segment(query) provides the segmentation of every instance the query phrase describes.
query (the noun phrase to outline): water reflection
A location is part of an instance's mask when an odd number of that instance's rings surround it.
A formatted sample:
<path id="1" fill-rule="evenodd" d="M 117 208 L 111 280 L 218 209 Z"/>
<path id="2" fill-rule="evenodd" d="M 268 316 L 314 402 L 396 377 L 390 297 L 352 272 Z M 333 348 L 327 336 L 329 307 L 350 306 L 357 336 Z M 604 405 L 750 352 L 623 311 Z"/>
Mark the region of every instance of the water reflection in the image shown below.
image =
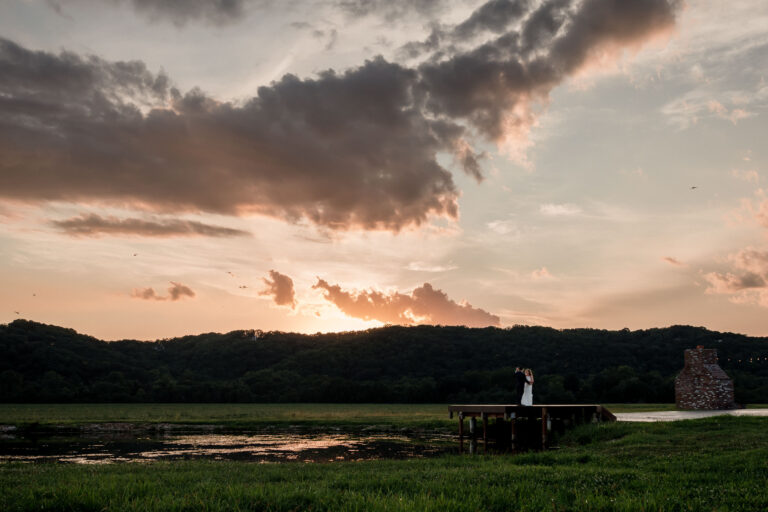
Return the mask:
<path id="1" fill-rule="evenodd" d="M 249 461 L 263 463 L 292 461 L 315 462 L 353 461 L 389 458 L 395 459 L 434 456 L 455 451 L 455 443 L 451 436 L 399 435 L 380 433 L 301 433 L 293 432 L 271 433 L 181 433 L 175 432 L 146 435 L 123 433 L 30 436 L 26 435 L 4 435 L 0 442 L 0 461 L 49 462 L 88 464 L 104 464 L 122 462 L 146 462 L 158 460 L 204 459 Z"/>

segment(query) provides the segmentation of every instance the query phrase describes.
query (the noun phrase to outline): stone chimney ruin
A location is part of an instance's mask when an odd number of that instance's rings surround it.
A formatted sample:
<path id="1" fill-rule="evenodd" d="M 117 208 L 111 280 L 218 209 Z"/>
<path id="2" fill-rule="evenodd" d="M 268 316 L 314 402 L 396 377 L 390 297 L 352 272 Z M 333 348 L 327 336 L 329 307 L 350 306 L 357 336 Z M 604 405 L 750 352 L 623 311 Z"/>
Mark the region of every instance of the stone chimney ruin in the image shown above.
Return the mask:
<path id="1" fill-rule="evenodd" d="M 733 382 L 723 370 L 719 368 L 716 349 L 707 349 L 699 346 L 695 349 L 685 350 L 684 355 L 685 366 L 675 379 L 675 396 L 677 408 L 685 410 L 713 410 L 732 409 L 736 407 L 734 396 L 734 387 Z"/>

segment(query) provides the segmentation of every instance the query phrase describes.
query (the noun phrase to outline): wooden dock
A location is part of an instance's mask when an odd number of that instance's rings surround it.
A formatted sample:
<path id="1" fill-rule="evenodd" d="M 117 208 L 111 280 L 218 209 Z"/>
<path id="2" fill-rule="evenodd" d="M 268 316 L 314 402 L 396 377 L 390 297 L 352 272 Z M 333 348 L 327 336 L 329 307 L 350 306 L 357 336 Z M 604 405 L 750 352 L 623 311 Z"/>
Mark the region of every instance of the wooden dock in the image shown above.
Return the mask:
<path id="1" fill-rule="evenodd" d="M 487 452 L 489 433 L 489 418 L 495 418 L 493 431 L 496 443 L 500 446 L 507 447 L 513 451 L 535 448 L 543 449 L 549 446 L 552 432 L 562 432 L 578 424 L 608 421 L 616 421 L 616 417 L 603 406 L 594 404 L 563 405 L 543 404 L 527 406 L 496 404 L 469 404 L 465 405 L 449 405 L 449 413 L 451 420 L 456 413 L 459 420 L 459 444 L 460 452 L 464 452 L 464 419 L 469 418 L 469 437 L 474 442 L 477 438 L 477 417 L 482 420 L 482 432 L 483 450 Z M 470 443 L 470 452 L 474 446 Z"/>

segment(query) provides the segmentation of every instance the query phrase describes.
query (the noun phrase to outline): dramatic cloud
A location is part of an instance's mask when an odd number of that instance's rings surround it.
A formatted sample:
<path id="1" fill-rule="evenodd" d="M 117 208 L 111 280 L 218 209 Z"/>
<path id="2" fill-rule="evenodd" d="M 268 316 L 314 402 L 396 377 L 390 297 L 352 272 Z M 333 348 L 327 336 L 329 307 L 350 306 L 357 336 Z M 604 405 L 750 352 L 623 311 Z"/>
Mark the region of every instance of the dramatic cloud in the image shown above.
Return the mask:
<path id="1" fill-rule="evenodd" d="M 109 0 L 115 4 L 129 4 L 141 15 L 151 21 L 169 21 L 180 28 L 190 22 L 200 21 L 216 25 L 223 25 L 235 22 L 242 18 L 244 11 L 244 5 L 248 0 Z M 60 14 L 66 15 L 66 3 L 62 0 L 47 0 L 48 4 Z M 79 0 L 82 1 L 91 1 L 95 3 L 95 0 Z"/>
<path id="2" fill-rule="evenodd" d="M 258 213 L 290 220 L 308 219 L 313 223 L 335 229 L 359 228 L 396 230 L 425 222 L 432 215 L 456 218 L 458 194 L 450 173 L 437 163 L 436 152 L 453 147 L 463 131 L 458 126 L 421 115 L 410 99 L 415 72 L 378 59 L 341 75 L 328 71 L 315 80 L 304 80 L 288 75 L 242 106 L 216 102 L 195 90 L 183 96 L 170 87 L 164 75 L 152 76 L 141 63 L 109 63 L 94 57 L 86 59 L 67 53 L 57 55 L 29 51 L 10 42 L 0 40 L 0 196 L 25 200 L 58 200 L 104 202 L 163 212 L 201 211 L 228 214 Z"/>
<path id="3" fill-rule="evenodd" d="M 520 18 L 527 10 L 528 4 L 528 0 L 490 0 L 474 11 L 468 19 L 454 27 L 452 31 L 452 36 L 456 39 L 463 40 L 471 37 L 482 31 L 489 31 L 493 33 L 501 33 L 505 31 L 510 23 Z"/>
<path id="4" fill-rule="evenodd" d="M 352 292 L 343 290 L 339 285 L 332 285 L 320 278 L 313 288 L 324 290 L 324 298 L 335 305 L 343 312 L 349 316 L 366 320 L 376 320 L 386 323 L 408 325 L 415 324 L 464 325 L 471 327 L 500 326 L 500 318 L 481 309 L 475 308 L 468 304 L 459 304 L 448 298 L 444 292 L 434 289 L 428 282 L 416 289 L 409 295 L 396 292 L 387 294 L 373 290 Z"/>
<path id="5" fill-rule="evenodd" d="M 69 235 L 77 237 L 81 236 L 96 237 L 103 235 L 130 235 L 154 237 L 191 237 L 196 236 L 225 237 L 252 236 L 249 232 L 241 230 L 219 226 L 210 225 L 194 221 L 174 219 L 168 220 L 147 220 L 132 218 L 122 219 L 111 216 L 105 218 L 95 214 L 84 214 L 80 216 L 60 221 L 52 221 L 52 225 L 56 226 Z"/>
<path id="6" fill-rule="evenodd" d="M 528 2 L 524 0 L 491 0 L 476 9 L 466 20 L 454 26 L 443 26 L 435 24 L 427 39 L 423 41 L 413 41 L 405 44 L 400 50 L 401 55 L 407 58 L 415 58 L 426 52 L 455 53 L 458 45 L 462 44 L 480 34 L 488 32 L 496 34 L 503 33 L 513 21 L 520 19 L 528 11 Z"/>
<path id="7" fill-rule="evenodd" d="M 288 306 L 295 309 L 296 304 L 294 286 L 292 279 L 288 276 L 280 273 L 274 270 L 270 270 L 270 278 L 263 278 L 264 283 L 266 284 L 267 288 L 261 291 L 259 295 L 267 296 L 271 296 L 275 304 L 282 306 Z"/>
<path id="8" fill-rule="evenodd" d="M 175 282 L 171 282 L 172 286 L 168 288 L 168 296 L 161 296 L 156 293 L 153 288 L 134 289 L 131 295 L 133 298 L 137 298 L 145 300 L 152 300 L 163 301 L 167 300 L 172 301 L 177 301 L 185 297 L 195 298 L 195 293 L 190 288 L 182 284 Z"/>
<path id="9" fill-rule="evenodd" d="M 598 0 L 546 2 L 529 13 L 525 3 L 490 0 L 454 30 L 473 34 L 484 30 L 496 34 L 516 16 L 521 25 L 467 51 L 432 59 L 413 69 L 377 58 L 340 74 L 329 70 L 309 80 L 286 75 L 243 103 L 220 102 L 195 89 L 184 94 L 171 86 L 167 77 L 150 73 L 142 62 L 109 62 L 93 57 L 31 51 L 0 38 L 0 197 L 30 201 L 69 201 L 102 203 L 164 213 L 203 212 L 236 215 L 255 213 L 292 221 L 304 220 L 333 230 L 358 229 L 397 230 L 426 223 L 433 217 L 458 218 L 458 193 L 451 174 L 438 161 L 439 153 L 449 153 L 465 172 L 479 181 L 484 177 L 470 141 L 477 136 L 504 144 L 520 144 L 535 121 L 534 103 L 545 102 L 554 87 L 593 61 L 637 45 L 674 25 L 677 0 Z M 171 2 L 190 17 L 206 11 L 201 2 Z M 240 2 L 210 4 L 215 11 L 237 12 Z M 363 14 L 369 2 L 344 2 L 347 11 Z M 135 2 L 138 9 L 164 9 L 159 2 Z M 414 9 L 428 9 L 432 2 L 416 2 Z M 493 13 L 506 12 L 503 24 Z"/>
<path id="10" fill-rule="evenodd" d="M 709 284 L 706 293 L 730 295 L 732 301 L 739 303 L 754 303 L 768 308 L 768 251 L 762 251 L 751 248 L 747 248 L 729 256 L 729 260 L 733 271 L 723 273 L 717 272 L 705 273 L 704 277 Z"/>
<path id="11" fill-rule="evenodd" d="M 524 19 L 521 30 L 512 30 L 470 51 L 436 62 L 421 65 L 422 87 L 428 94 L 427 108 L 432 112 L 468 121 L 482 136 L 501 142 L 524 137 L 535 121 L 531 103 L 546 101 L 551 90 L 565 79 L 592 63 L 618 54 L 622 48 L 638 46 L 650 38 L 673 27 L 679 2 L 675 0 L 588 0 L 582 2 L 548 1 Z M 484 4 L 471 17 L 473 30 L 479 30 L 485 17 L 478 15 L 489 4 Z"/>

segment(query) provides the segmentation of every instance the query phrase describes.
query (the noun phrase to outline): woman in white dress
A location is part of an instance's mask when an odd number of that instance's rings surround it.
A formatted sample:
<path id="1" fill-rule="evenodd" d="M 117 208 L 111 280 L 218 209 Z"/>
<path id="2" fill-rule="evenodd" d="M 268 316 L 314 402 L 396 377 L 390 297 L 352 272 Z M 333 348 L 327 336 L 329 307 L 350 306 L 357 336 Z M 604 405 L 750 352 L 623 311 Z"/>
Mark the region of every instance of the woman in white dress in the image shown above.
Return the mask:
<path id="1" fill-rule="evenodd" d="M 534 380 L 532 370 L 526 369 L 524 373 L 526 381 L 524 387 L 524 391 L 522 399 L 520 404 L 527 406 L 531 406 L 533 403 L 533 392 L 532 392 Z"/>

